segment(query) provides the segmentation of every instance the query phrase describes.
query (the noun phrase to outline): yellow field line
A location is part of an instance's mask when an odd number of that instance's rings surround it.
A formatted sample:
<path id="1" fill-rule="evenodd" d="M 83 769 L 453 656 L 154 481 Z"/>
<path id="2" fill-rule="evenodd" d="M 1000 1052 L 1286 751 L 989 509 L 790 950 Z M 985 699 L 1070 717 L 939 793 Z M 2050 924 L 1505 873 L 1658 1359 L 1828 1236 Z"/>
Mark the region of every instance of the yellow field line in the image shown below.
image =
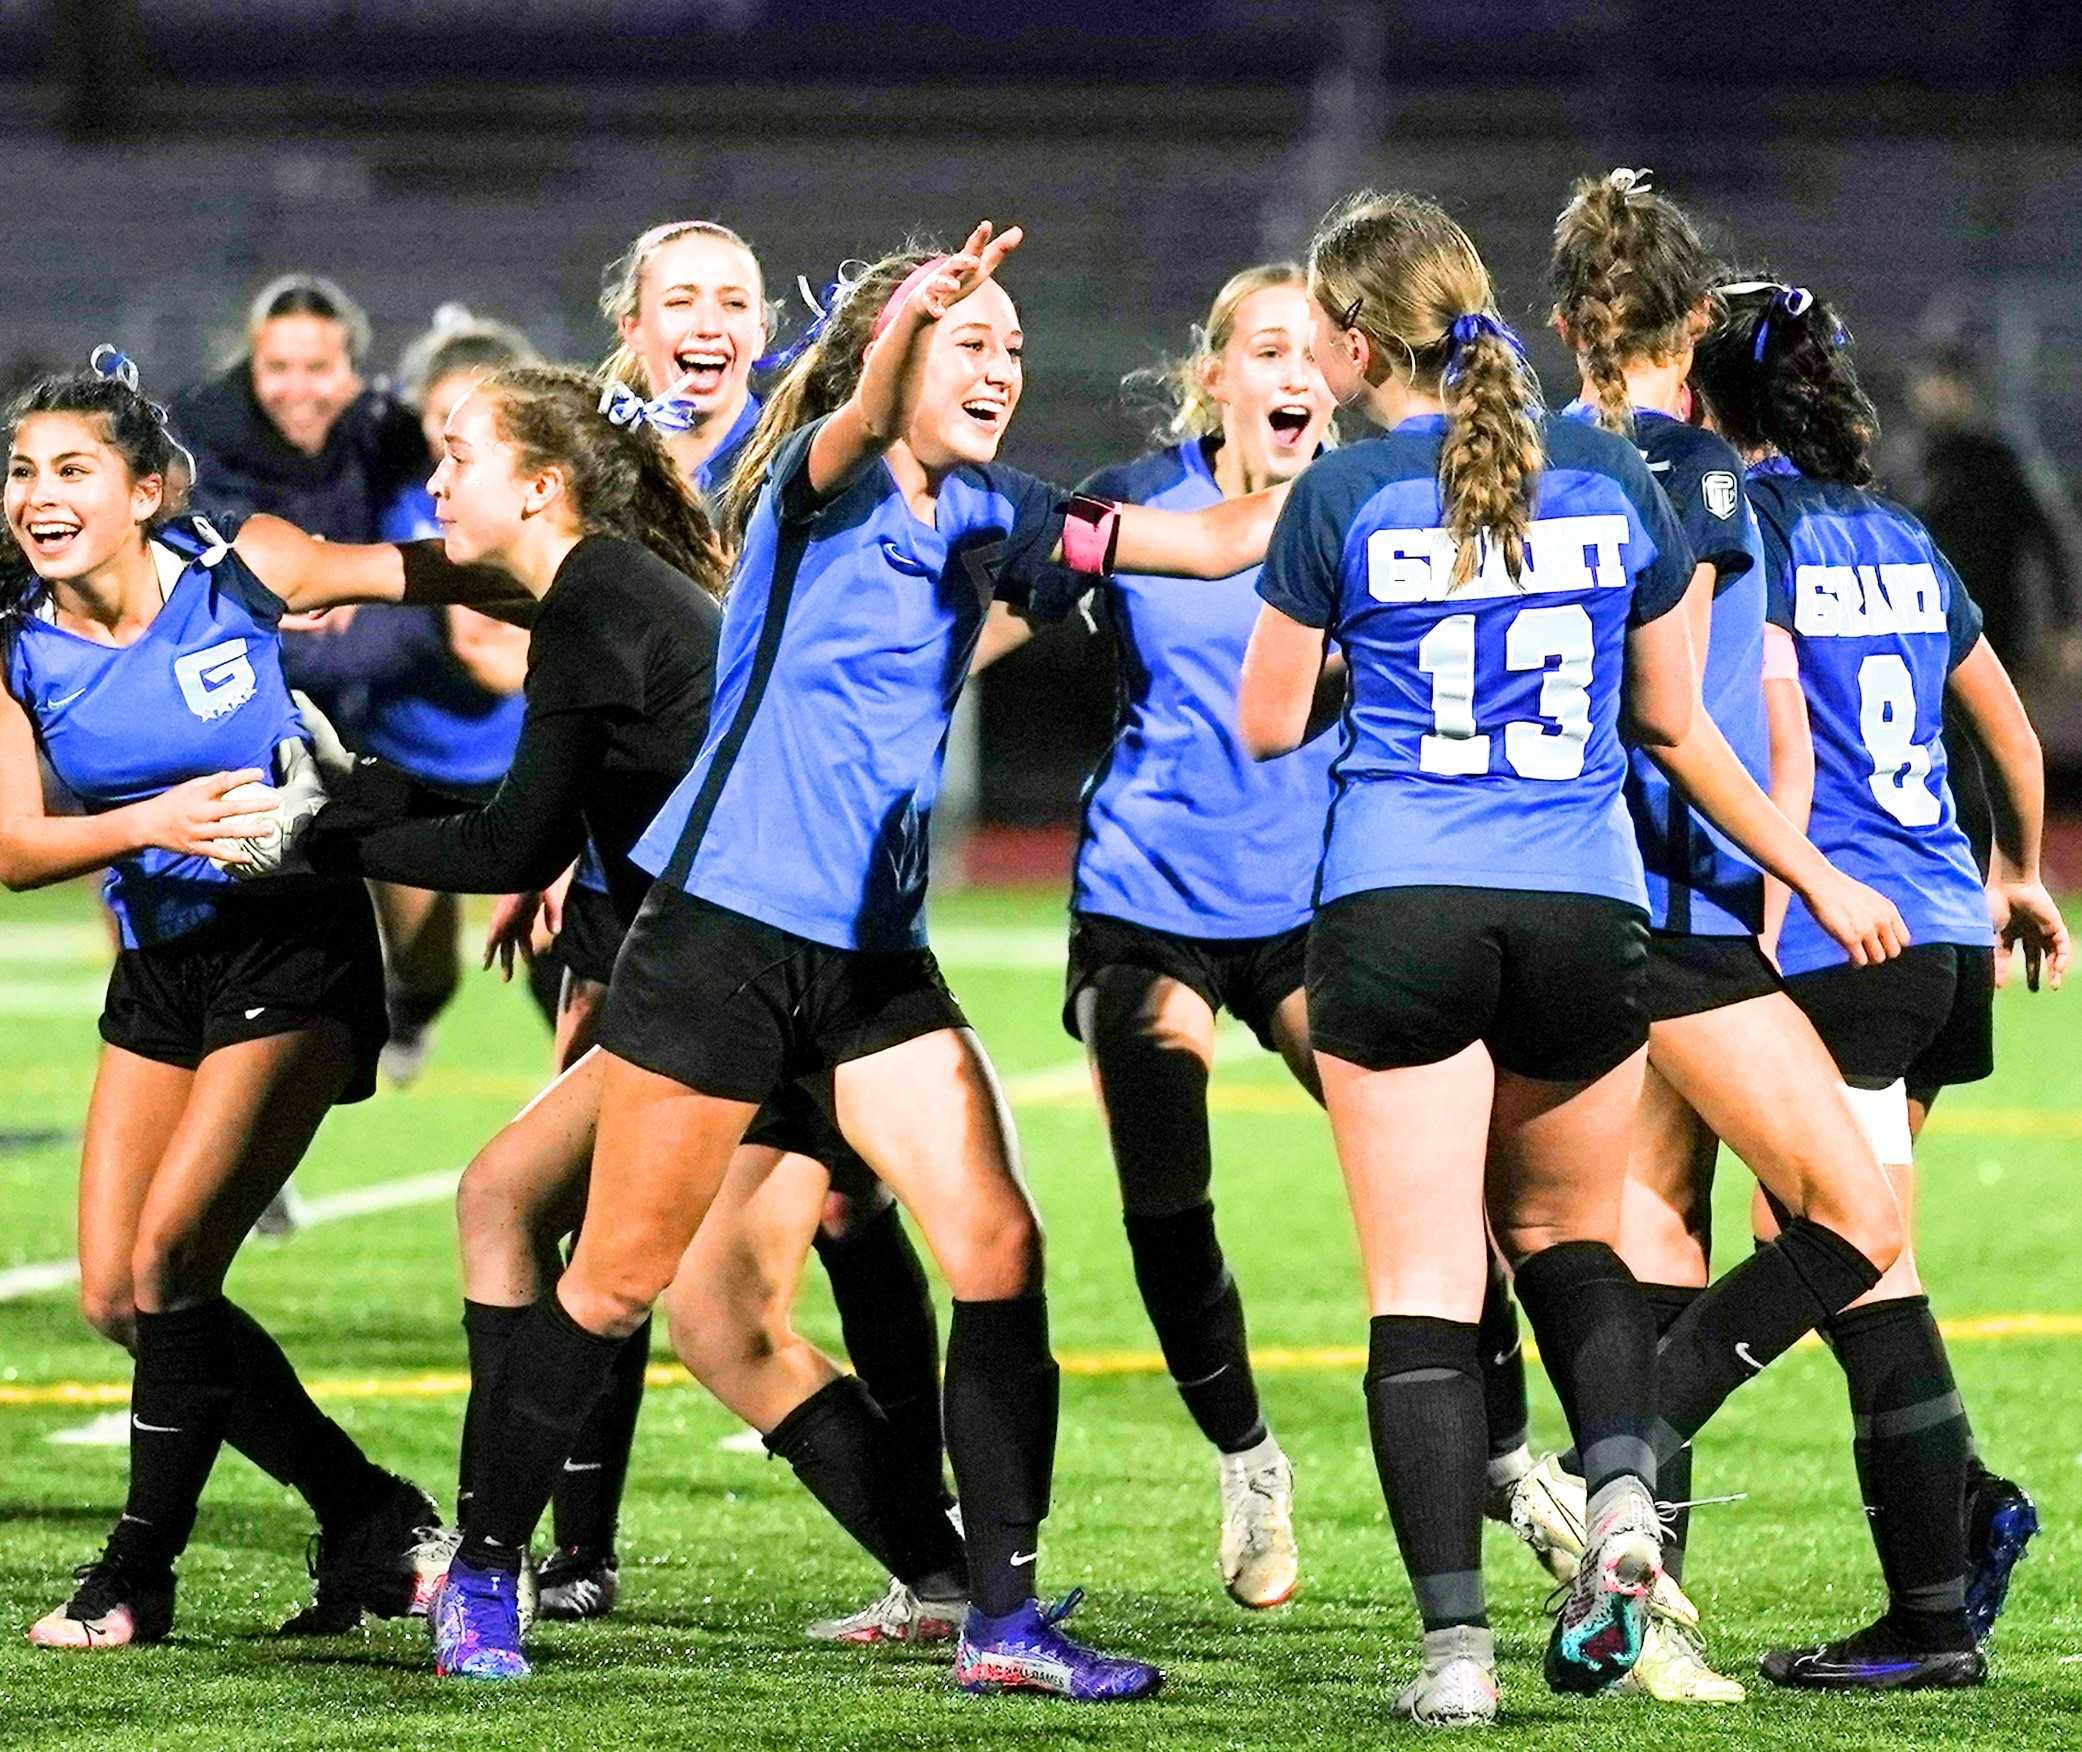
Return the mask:
<path id="1" fill-rule="evenodd" d="M 460 1396 L 468 1392 L 468 1375 L 457 1370 L 407 1375 L 326 1377 L 306 1383 L 312 1395 L 321 1400 L 410 1400 Z M 2082 1338 L 2082 1313 L 2012 1313 L 1942 1321 L 1940 1330 L 1949 1342 Z M 130 1395 L 127 1381 L 73 1381 L 28 1384 L 0 1382 L 0 1408 L 92 1407 L 124 1404 Z M 1364 1346 L 1267 1347 L 1253 1349 L 1253 1369 L 1268 1373 L 1352 1371 L 1364 1368 L 1368 1356 Z M 1126 1350 L 1068 1353 L 1057 1358 L 1064 1374 L 1091 1377 L 1160 1375 L 1165 1371 L 1162 1356 L 1154 1351 Z M 646 1375 L 653 1389 L 691 1386 L 691 1378 L 678 1365 L 653 1363 Z M 1536 1360 L 1538 1351 L 1528 1342 L 1527 1356 Z M 1802 1345 L 1818 1343 L 1811 1335 Z"/>

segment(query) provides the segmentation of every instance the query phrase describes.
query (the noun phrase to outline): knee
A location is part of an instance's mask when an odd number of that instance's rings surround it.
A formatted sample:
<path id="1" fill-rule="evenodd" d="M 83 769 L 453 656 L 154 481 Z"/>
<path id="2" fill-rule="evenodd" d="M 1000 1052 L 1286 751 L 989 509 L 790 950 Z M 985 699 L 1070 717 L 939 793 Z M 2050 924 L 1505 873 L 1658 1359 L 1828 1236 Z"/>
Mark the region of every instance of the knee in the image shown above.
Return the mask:
<path id="1" fill-rule="evenodd" d="M 1043 1280 L 1043 1235 L 1037 1214 L 1023 1200 L 966 1224 L 934 1250 L 955 1299 L 984 1301 L 1010 1299 L 1039 1289 Z"/>
<path id="2" fill-rule="evenodd" d="M 793 1333 L 786 1308 L 767 1297 L 728 1297 L 676 1287 L 667 1300 L 668 1325 L 674 1350 L 695 1378 L 713 1390 L 747 1371 L 756 1370 L 783 1350 Z"/>
<path id="3" fill-rule="evenodd" d="M 1894 1201 L 1889 1197 L 1841 1212 L 1817 1217 L 1862 1254 L 1883 1274 L 1889 1271 L 1903 1255 L 1908 1243 L 1906 1226 Z"/>
<path id="4" fill-rule="evenodd" d="M 215 1286 L 205 1282 L 198 1238 L 191 1225 L 172 1222 L 147 1221 L 141 1228 L 131 1258 L 132 1297 L 136 1305 L 162 1310 L 185 1298 L 205 1293 Z"/>
<path id="5" fill-rule="evenodd" d="M 127 1286 L 120 1289 L 99 1287 L 83 1283 L 79 1299 L 82 1316 L 96 1332 L 126 1350 L 134 1350 L 136 1310 L 134 1300 Z"/>
<path id="6" fill-rule="evenodd" d="M 601 1337 L 623 1338 L 640 1327 L 670 1283 L 673 1275 L 669 1265 L 661 1266 L 642 1255 L 630 1254 L 588 1259 L 583 1243 L 557 1285 L 556 1293 L 575 1322 Z"/>

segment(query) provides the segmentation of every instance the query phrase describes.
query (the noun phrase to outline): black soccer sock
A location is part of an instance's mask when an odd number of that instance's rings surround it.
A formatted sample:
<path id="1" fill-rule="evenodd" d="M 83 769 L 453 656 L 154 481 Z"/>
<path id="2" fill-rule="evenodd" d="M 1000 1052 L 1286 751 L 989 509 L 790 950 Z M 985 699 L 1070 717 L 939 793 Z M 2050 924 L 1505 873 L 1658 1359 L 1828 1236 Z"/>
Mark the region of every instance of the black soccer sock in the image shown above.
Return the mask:
<path id="1" fill-rule="evenodd" d="M 564 1461 L 599 1396 L 605 1391 L 623 1340 L 591 1333 L 572 1319 L 551 1289 L 529 1309 L 516 1328 L 493 1378 L 490 1396 L 481 1406 L 475 1438 L 478 1454 L 460 1558 L 472 1567 L 517 1571 Z"/>
<path id="2" fill-rule="evenodd" d="M 465 1299 L 462 1323 L 466 1336 L 470 1381 L 460 1446 L 456 1500 L 456 1524 L 465 1524 L 476 1487 L 480 1443 L 479 1436 L 492 1395 L 493 1384 L 512 1338 L 529 1314 L 529 1305 L 486 1304 Z"/>
<path id="3" fill-rule="evenodd" d="M 1776 1242 L 1760 1247 L 1701 1294 L 1669 1330 L 1659 1345 L 1657 1454 L 1665 1460 L 1698 1432 L 1728 1395 L 1817 1326 L 1871 1290 L 1880 1281 L 1881 1271 L 1839 1234 L 1807 1217 L 1787 1221 Z"/>
<path id="4" fill-rule="evenodd" d="M 221 1446 L 238 1385 L 229 1304 L 219 1296 L 194 1307 L 163 1313 L 138 1312 L 130 1420 L 130 1479 L 125 1507 L 110 1541 L 111 1548 L 150 1568 L 170 1564 L 183 1550 L 192 1531 L 201 1494 Z"/>
<path id="5" fill-rule="evenodd" d="M 946 1488 L 937 1319 L 926 1272 L 896 1206 L 891 1204 L 861 1221 L 842 1238 L 819 1232 L 814 1242 L 829 1279 L 849 1361 L 886 1416 L 893 1454 L 919 1489 L 929 1485 L 944 1505 L 952 1500 Z"/>
<path id="6" fill-rule="evenodd" d="M 1658 1474 L 1648 1438 L 1654 1420 L 1656 1365 L 1654 1322 L 1640 1287 L 1616 1252 L 1603 1242 L 1573 1241 L 1552 1246 L 1522 1261 L 1516 1272 L 1516 1292 L 1537 1337 L 1542 1360 L 1566 1412 L 1590 1498 L 1621 1477 L 1635 1476 L 1654 1494 Z"/>
<path id="7" fill-rule="evenodd" d="M 1060 1399 L 1060 1373 L 1049 1349 L 1046 1297 L 1039 1293 L 998 1301 L 954 1301 L 947 1352 L 945 1397 L 948 1448 L 963 1512 L 972 1601 L 985 1615 L 1001 1617 L 1035 1594 L 1039 1524 L 1048 1513 Z"/>
<path id="8" fill-rule="evenodd" d="M 1527 1443 L 1529 1413 L 1521 1336 L 1508 1279 L 1492 1257 L 1489 1280 L 1479 1320 L 1478 1338 L 1488 1435 L 1488 1453 L 1492 1460 L 1512 1453 Z"/>
<path id="9" fill-rule="evenodd" d="M 316 1406 L 276 1341 L 245 1310 L 225 1302 L 225 1316 L 237 1385 L 228 1413 L 224 1441 L 277 1481 L 300 1492 L 324 1530 L 359 1518 L 390 1489 L 391 1476 L 371 1462 L 345 1430 Z"/>
<path id="10" fill-rule="evenodd" d="M 1480 1558 L 1487 1430 L 1477 1325 L 1421 1316 L 1385 1315 L 1371 1318 L 1365 1396 L 1374 1457 L 1402 1557 L 1426 1631 L 1487 1623 Z"/>
<path id="11" fill-rule="evenodd" d="M 1239 1291 L 1227 1267 L 1215 1231 L 1212 1202 L 1170 1215 L 1125 1214 L 1124 1220 L 1137 1285 L 1177 1391 L 1200 1430 L 1222 1453 L 1241 1453 L 1259 1444 L 1266 1434 L 1249 1357 L 1245 1320 Z"/>
<path id="12" fill-rule="evenodd" d="M 1659 1341 L 1703 1292 L 1700 1287 L 1643 1282 L 1642 1291 L 1649 1304 Z M 1675 1453 L 1659 1459 L 1657 1493 L 1666 1505 L 1687 1504 L 1692 1492 L 1694 1446 L 1687 1440 Z M 1673 1580 L 1681 1582 L 1690 1517 L 1689 1507 L 1671 1507 L 1665 1526 L 1662 1564 Z"/>
<path id="13" fill-rule="evenodd" d="M 650 1354 L 652 1321 L 648 1319 L 622 1343 L 607 1384 L 561 1467 L 552 1497 L 554 1542 L 561 1547 L 605 1552 L 613 1549 Z"/>
<path id="14" fill-rule="evenodd" d="M 457 987 L 452 983 L 438 989 L 411 991 L 392 985 L 386 989 L 386 1007 L 391 1033 L 394 1038 L 408 1040 L 422 1033 L 439 1015 L 453 997 Z"/>
<path id="15" fill-rule="evenodd" d="M 787 1461 L 819 1504 L 887 1571 L 929 1598 L 957 1597 L 965 1592 L 965 1564 L 961 1548 L 936 1490 L 920 1490 L 920 1479 L 892 1464 L 892 1437 L 886 1418 L 864 1383 L 854 1376 L 843 1374 L 825 1385 L 780 1421 L 764 1439 L 769 1453 Z"/>
<path id="16" fill-rule="evenodd" d="M 1941 1337 L 1924 1296 L 1917 1295 L 1846 1310 L 1829 1322 L 1833 1348 L 1846 1376 L 1853 1412 L 1855 1462 L 1870 1527 L 1897 1621 L 1935 1639 L 1924 1647 L 1967 1647 L 1970 1642 L 1964 1611 L 1967 1563 L 1962 1505 L 1967 1463 L 1967 1422 Z"/>

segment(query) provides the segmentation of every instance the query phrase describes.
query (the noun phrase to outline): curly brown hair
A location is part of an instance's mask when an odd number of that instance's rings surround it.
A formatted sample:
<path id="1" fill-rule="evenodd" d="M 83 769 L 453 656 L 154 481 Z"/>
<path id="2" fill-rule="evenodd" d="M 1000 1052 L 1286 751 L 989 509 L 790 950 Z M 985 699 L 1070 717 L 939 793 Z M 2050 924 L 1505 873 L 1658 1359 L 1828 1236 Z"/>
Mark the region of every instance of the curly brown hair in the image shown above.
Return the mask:
<path id="1" fill-rule="evenodd" d="M 1746 454 L 1774 448 L 1811 478 L 1862 487 L 1876 480 L 1871 455 L 1881 429 L 1875 408 L 1860 383 L 1851 357 L 1852 338 L 1833 308 L 1804 288 L 1759 279 L 1731 284 L 1720 291 L 1721 319 L 1699 345 L 1693 376 L 1724 436 Z"/>

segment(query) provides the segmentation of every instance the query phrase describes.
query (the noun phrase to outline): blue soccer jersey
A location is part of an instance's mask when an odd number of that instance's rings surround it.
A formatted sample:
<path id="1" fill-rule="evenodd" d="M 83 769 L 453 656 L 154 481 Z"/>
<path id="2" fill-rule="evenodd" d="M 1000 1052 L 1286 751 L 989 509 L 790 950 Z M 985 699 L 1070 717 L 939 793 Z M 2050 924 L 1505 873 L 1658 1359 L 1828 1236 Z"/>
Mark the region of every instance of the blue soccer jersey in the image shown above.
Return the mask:
<path id="1" fill-rule="evenodd" d="M 1244 652 L 1258 613 L 1257 566 L 1216 582 L 1115 573 L 1100 587 L 1117 650 L 1119 706 L 1113 742 L 1086 786 L 1072 908 L 1195 938 L 1253 938 L 1289 931 L 1307 922 L 1329 793 L 1328 769 L 1337 741 L 1327 732 L 1291 755 L 1259 764 L 1242 748 L 1237 731 L 1237 698 Z M 1221 502 L 1205 443 L 1196 440 L 1096 474 L 1083 489 L 1098 496 L 1165 509 L 1193 510 Z"/>
<path id="2" fill-rule="evenodd" d="M 1768 617 L 1793 635 L 1814 745 L 1816 772 L 1809 836 L 1832 863 L 1893 899 L 1916 942 L 1984 946 L 1993 940 L 1980 875 L 1953 806 L 1941 733 L 1946 679 L 1982 636 L 1980 612 L 1923 525 L 1911 514 L 1871 491 L 1808 479 L 1781 457 L 1752 468 L 1748 486 L 1764 538 Z M 1779 942 L 1779 963 L 1787 976 L 1843 963 L 1848 957 L 1795 896 Z"/>
<path id="3" fill-rule="evenodd" d="M 1742 484 L 1742 464 L 1733 449 L 1717 436 L 1654 410 L 1635 409 L 1636 439 L 1650 473 L 1670 501 L 1698 564 L 1711 564 L 1717 573 L 1702 686 L 1702 703 L 1753 780 L 1768 789 L 1770 752 L 1762 689 L 1764 594 L 1761 539 Z M 1643 860 L 1651 923 L 1657 929 L 1705 935 L 1750 935 L 1762 928 L 1763 878 L 1757 866 L 1715 827 L 1697 814 L 1645 750 L 1631 748 L 1626 794 Z M 1589 412 L 1578 403 L 1569 413 L 1588 420 Z"/>
<path id="4" fill-rule="evenodd" d="M 1586 894 L 1646 906 L 1641 860 L 1622 793 L 1628 759 L 1618 733 L 1627 630 L 1678 605 L 1693 567 L 1687 540 L 1632 444 L 1565 417 L 1542 420 L 1546 465 L 1536 478 L 1524 574 L 1514 581 L 1491 543 L 1471 581 L 1451 589 L 1456 544 L 1442 525 L 1438 472 L 1446 419 L 1426 415 L 1316 461 L 1298 480 L 1282 513 L 1257 588 L 1267 602 L 1300 623 L 1326 629 L 1344 650 L 1350 673 L 1318 902 L 1375 888 L 1432 884 Z"/>
<path id="5" fill-rule="evenodd" d="M 274 747 L 305 732 L 282 675 L 277 625 L 285 607 L 228 548 L 231 531 L 200 518 L 181 518 L 156 533 L 152 546 L 164 599 L 160 611 L 135 642 L 115 647 L 72 633 L 46 614 L 25 614 L 13 643 L 6 685 L 29 714 L 55 774 L 91 811 L 142 801 L 191 778 L 250 767 L 271 775 Z M 104 893 L 126 948 L 166 941 L 209 922 L 232 879 L 204 859 L 150 848 L 116 861 L 105 878 Z"/>
<path id="6" fill-rule="evenodd" d="M 726 602 L 710 728 L 699 758 L 632 853 L 638 865 L 691 894 L 813 941 L 844 949 L 893 950 L 923 947 L 928 828 L 952 716 L 990 600 L 1022 597 L 1061 534 L 1057 490 L 1010 467 L 961 465 L 940 484 L 934 524 L 919 521 L 884 461 L 876 458 L 830 498 L 816 497 L 806 471 L 815 424 L 793 435 L 780 450 L 747 529 Z"/>

